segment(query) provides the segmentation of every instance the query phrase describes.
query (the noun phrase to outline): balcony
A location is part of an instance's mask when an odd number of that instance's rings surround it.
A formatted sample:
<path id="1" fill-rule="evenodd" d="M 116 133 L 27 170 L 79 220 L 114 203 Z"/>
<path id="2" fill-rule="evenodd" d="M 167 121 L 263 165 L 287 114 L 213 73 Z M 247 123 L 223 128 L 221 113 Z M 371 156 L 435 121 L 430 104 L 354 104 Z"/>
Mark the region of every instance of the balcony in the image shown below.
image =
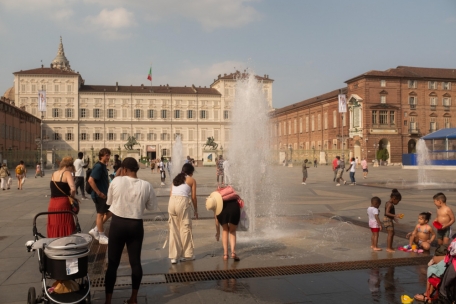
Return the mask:
<path id="1" fill-rule="evenodd" d="M 450 106 L 448 105 L 444 105 L 444 111 L 450 111 Z"/>
<path id="2" fill-rule="evenodd" d="M 410 104 L 410 110 L 416 110 L 416 104 Z"/>
<path id="3" fill-rule="evenodd" d="M 418 135 L 420 134 L 420 130 L 417 128 L 413 129 L 409 129 L 409 133 L 412 135 Z"/>
<path id="4" fill-rule="evenodd" d="M 437 130 L 434 128 L 430 128 L 429 131 L 429 133 L 435 132 Z"/>
<path id="5" fill-rule="evenodd" d="M 431 111 L 435 111 L 437 106 L 435 105 L 430 105 L 430 109 Z"/>

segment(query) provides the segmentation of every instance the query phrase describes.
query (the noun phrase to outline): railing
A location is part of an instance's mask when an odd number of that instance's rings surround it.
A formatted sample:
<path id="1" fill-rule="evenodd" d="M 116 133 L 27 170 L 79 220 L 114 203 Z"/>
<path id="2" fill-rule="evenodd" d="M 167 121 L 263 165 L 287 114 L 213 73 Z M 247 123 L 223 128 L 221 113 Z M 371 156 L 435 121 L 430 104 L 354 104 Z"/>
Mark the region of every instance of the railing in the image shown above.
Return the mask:
<path id="1" fill-rule="evenodd" d="M 416 104 L 410 104 L 410 108 L 411 110 L 415 110 L 416 108 Z"/>
<path id="2" fill-rule="evenodd" d="M 450 106 L 448 105 L 444 105 L 444 111 L 450 111 Z"/>
<path id="3" fill-rule="evenodd" d="M 436 105 L 430 105 L 430 107 L 431 111 L 435 111 L 436 109 Z"/>

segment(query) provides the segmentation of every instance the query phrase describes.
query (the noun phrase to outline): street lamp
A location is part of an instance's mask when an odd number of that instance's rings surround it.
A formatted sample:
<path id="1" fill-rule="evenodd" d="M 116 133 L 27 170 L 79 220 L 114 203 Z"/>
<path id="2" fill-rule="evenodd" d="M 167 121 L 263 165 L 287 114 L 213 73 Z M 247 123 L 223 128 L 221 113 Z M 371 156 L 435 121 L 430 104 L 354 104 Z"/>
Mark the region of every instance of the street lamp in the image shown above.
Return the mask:
<path id="1" fill-rule="evenodd" d="M 292 153 L 293 151 L 291 143 L 289 146 L 290 154 L 290 160 L 289 167 L 290 167 L 294 166 L 292 164 Z"/>
<path id="2" fill-rule="evenodd" d="M 92 166 L 93 168 L 94 156 L 94 150 L 93 143 L 90 150 L 91 150 L 91 160 Z"/>

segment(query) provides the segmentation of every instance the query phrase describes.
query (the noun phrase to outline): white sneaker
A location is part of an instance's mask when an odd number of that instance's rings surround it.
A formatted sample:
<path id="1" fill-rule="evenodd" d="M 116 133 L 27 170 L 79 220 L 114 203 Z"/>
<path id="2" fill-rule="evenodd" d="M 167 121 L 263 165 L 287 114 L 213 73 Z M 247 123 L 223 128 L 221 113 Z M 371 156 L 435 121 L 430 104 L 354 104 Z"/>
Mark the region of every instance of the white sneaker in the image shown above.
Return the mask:
<path id="1" fill-rule="evenodd" d="M 177 259 L 171 259 L 171 264 L 177 264 Z"/>
<path id="2" fill-rule="evenodd" d="M 301 183 L 304 185 L 307 183 L 303 182 Z"/>
<path id="3" fill-rule="evenodd" d="M 88 232 L 95 240 L 99 240 L 99 232 L 94 230 L 94 228 L 92 229 Z"/>
<path id="4" fill-rule="evenodd" d="M 109 240 L 107 236 L 105 235 L 100 235 L 98 241 L 99 239 L 99 244 L 106 245 L 108 244 L 108 240 Z"/>
<path id="5" fill-rule="evenodd" d="M 183 262 L 187 261 L 191 261 L 195 260 L 195 256 L 191 256 L 193 257 L 184 258 L 180 258 L 180 261 Z"/>
<path id="6" fill-rule="evenodd" d="M 336 183 L 336 186 L 340 186 L 339 182 L 337 185 Z"/>
<path id="7" fill-rule="evenodd" d="M 346 185 L 346 183 L 348 182 L 344 181 L 344 185 Z"/>
<path id="8" fill-rule="evenodd" d="M 161 184 L 162 186 L 165 185 L 162 181 Z"/>

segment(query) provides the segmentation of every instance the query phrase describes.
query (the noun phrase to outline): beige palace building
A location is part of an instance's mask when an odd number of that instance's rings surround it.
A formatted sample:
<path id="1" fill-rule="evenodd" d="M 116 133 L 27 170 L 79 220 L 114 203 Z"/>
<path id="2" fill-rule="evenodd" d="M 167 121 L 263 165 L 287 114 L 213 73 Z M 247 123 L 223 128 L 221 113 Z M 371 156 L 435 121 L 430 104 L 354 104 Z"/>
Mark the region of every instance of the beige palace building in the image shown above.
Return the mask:
<path id="1" fill-rule="evenodd" d="M 133 135 L 141 146 L 135 146 L 141 156 L 152 158 L 171 156 L 176 135 L 180 135 L 183 143 L 183 153 L 198 160 L 202 158 L 203 146 L 209 137 L 214 137 L 215 142 L 224 149 L 229 149 L 231 113 L 236 87 L 236 78 L 244 76 L 241 72 L 219 75 L 208 88 L 194 85 L 178 87 L 168 85 L 150 86 L 127 86 L 116 83 L 115 85 L 87 85 L 80 74 L 72 70 L 64 52 L 61 39 L 57 55 L 50 66 L 14 72 L 14 98 L 17 105 L 37 117 L 43 119 L 44 125 L 43 129 L 44 149 L 83 151 L 89 154 L 91 149 L 96 152 L 103 147 L 110 148 L 114 154 L 120 153 L 123 157 L 129 154 L 124 147 L 129 137 Z M 272 80 L 266 74 L 264 77 L 256 76 L 257 80 L 262 82 L 269 106 L 272 107 Z M 38 111 L 38 90 L 46 90 L 47 110 L 42 113 Z"/>

